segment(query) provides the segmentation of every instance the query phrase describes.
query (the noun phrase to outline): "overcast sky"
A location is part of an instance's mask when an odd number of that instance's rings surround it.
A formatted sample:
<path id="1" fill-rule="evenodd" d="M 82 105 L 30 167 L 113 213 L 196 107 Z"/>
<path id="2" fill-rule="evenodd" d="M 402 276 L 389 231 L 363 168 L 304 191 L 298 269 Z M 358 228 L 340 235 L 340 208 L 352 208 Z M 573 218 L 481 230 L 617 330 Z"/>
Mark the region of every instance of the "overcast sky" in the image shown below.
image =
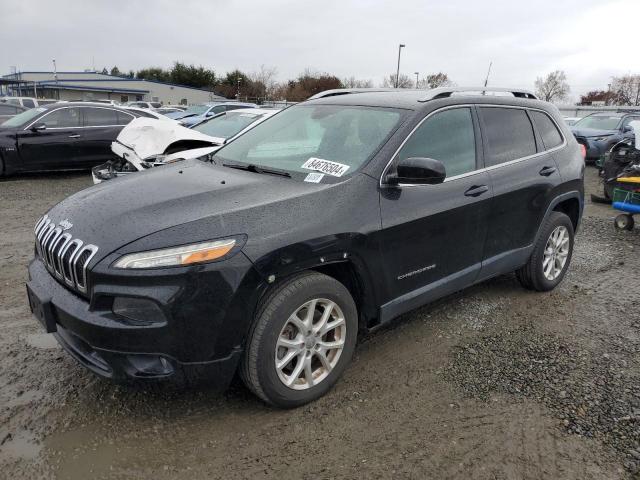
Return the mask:
<path id="1" fill-rule="evenodd" d="M 557 69 L 565 70 L 574 96 L 593 89 L 606 89 L 611 76 L 629 73 L 640 73 L 640 57 L 637 53 L 637 33 L 633 23 L 640 17 L 640 0 L 413 0 L 395 1 L 325 0 L 321 1 L 289 0 L 161 0 L 153 1 L 131 0 L 50 0 L 6 3 L 0 16 L 0 74 L 8 74 L 12 65 L 22 71 L 51 70 L 51 59 L 56 58 L 59 72 L 117 66 L 123 71 L 151 66 L 169 67 L 175 60 L 204 66 L 222 74 L 235 68 L 250 72 L 258 69 L 261 64 L 277 67 L 279 80 L 293 77 L 307 68 L 332 74 L 373 80 L 378 86 L 386 74 L 395 72 L 398 43 L 407 44 L 402 54 L 401 71 L 407 74 L 445 72 L 459 85 L 482 84 L 490 59 L 494 63 L 489 85 L 532 87 L 536 77 Z"/>

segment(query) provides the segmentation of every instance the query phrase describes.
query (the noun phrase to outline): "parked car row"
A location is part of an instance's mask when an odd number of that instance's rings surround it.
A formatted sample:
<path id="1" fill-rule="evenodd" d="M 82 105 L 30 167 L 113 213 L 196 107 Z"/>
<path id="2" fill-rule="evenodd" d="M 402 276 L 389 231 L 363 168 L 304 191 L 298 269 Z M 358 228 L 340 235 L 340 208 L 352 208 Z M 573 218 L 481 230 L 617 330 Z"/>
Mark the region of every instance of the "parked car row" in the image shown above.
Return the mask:
<path id="1" fill-rule="evenodd" d="M 13 102 L 0 103 L 0 117 L 3 121 L 0 125 L 0 176 L 29 171 L 64 169 L 85 169 L 113 160 L 119 160 L 112 151 L 111 146 L 123 127 L 135 118 L 141 117 L 178 126 L 178 122 L 169 116 L 183 113 L 180 109 L 167 107 L 163 108 L 151 108 L 153 103 L 146 106 L 134 101 L 131 105 L 117 107 L 107 102 L 84 102 L 56 102 L 30 109 Z M 274 114 L 273 109 L 255 114 L 249 112 L 221 123 L 219 130 L 211 130 L 207 139 L 207 146 L 219 145 L 254 121 Z M 234 102 L 225 102 L 205 105 L 200 108 L 206 115 L 198 116 L 189 114 L 189 126 L 198 125 L 235 109 L 257 107 L 257 105 Z M 130 163 L 114 162 L 117 172 L 125 173 L 132 165 L 149 165 L 148 161 L 141 159 L 140 163 Z M 188 149 L 184 142 L 182 150 Z"/>

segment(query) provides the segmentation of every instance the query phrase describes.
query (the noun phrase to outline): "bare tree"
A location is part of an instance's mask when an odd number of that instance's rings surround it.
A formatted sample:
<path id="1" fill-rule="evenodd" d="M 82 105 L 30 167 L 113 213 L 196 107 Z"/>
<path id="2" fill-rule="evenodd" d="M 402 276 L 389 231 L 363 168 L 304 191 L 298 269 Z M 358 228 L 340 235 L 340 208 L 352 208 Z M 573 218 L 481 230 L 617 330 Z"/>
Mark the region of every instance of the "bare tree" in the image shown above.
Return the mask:
<path id="1" fill-rule="evenodd" d="M 640 75 L 634 74 L 636 75 L 628 75 L 620 77 L 612 77 L 611 90 L 617 104 L 623 106 L 636 106 L 640 105 Z"/>
<path id="2" fill-rule="evenodd" d="M 272 67 L 266 66 L 262 64 L 259 70 L 255 72 L 250 73 L 248 76 L 252 81 L 263 86 L 263 90 L 262 95 L 266 98 L 272 97 L 274 92 L 276 89 L 276 85 L 277 67 Z"/>
<path id="3" fill-rule="evenodd" d="M 365 80 L 357 79 L 353 76 L 349 77 L 341 80 L 342 86 L 345 88 L 372 88 L 373 84 L 372 80 Z"/>
<path id="4" fill-rule="evenodd" d="M 447 74 L 442 72 L 439 72 L 435 74 L 430 74 L 425 77 L 418 82 L 418 88 L 423 89 L 429 89 L 448 86 L 453 86 L 456 84 L 451 81 Z"/>
<path id="5" fill-rule="evenodd" d="M 398 88 L 412 88 L 415 86 L 415 82 L 407 75 L 401 73 L 398 78 Z M 396 74 L 390 74 L 384 78 L 382 85 L 383 88 L 394 88 L 396 84 Z"/>
<path id="6" fill-rule="evenodd" d="M 557 70 L 548 74 L 545 78 L 538 77 L 535 82 L 535 88 L 537 96 L 542 100 L 550 102 L 566 99 L 570 91 L 565 72 L 561 70 Z"/>

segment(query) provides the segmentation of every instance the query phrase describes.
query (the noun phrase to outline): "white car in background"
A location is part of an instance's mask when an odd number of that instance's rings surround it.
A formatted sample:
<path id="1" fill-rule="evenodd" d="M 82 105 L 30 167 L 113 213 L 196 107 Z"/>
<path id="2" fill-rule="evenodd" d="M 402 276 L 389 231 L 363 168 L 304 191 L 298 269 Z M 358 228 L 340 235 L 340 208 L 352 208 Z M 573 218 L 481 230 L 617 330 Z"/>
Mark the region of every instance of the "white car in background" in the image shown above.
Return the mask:
<path id="1" fill-rule="evenodd" d="M 206 161 L 211 160 L 211 155 L 225 144 L 276 114 L 280 109 L 247 108 L 223 112 L 190 128 L 183 127 L 173 120 L 166 121 L 147 118 L 138 118 L 129 123 L 120 133 L 112 146 L 112 152 L 118 157 L 92 169 L 92 175 L 94 184 L 132 173 L 178 161 L 197 158 Z"/>

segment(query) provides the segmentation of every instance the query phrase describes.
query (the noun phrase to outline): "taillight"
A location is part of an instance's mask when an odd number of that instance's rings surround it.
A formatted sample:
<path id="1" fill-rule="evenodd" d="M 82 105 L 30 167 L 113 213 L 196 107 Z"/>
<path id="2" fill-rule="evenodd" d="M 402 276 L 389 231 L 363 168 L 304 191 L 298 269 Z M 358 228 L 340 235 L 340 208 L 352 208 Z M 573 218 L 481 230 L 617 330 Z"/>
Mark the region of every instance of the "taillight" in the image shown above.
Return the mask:
<path id="1" fill-rule="evenodd" d="M 584 144 L 579 144 L 580 148 L 581 155 L 583 159 L 586 159 L 587 152 L 586 148 Z"/>

